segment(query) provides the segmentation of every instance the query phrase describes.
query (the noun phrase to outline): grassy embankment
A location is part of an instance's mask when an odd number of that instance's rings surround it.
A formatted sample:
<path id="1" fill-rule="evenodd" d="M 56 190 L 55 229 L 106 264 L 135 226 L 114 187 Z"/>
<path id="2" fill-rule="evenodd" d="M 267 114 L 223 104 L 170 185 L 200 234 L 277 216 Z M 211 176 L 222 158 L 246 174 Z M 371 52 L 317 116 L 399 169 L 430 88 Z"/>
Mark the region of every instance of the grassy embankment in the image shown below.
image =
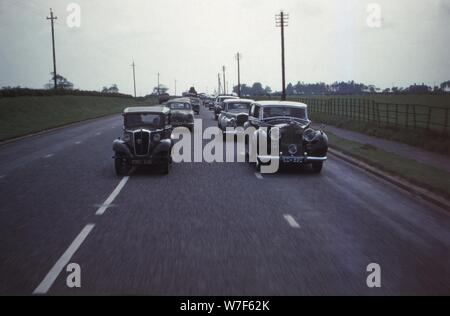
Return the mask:
<path id="1" fill-rule="evenodd" d="M 374 147 L 370 145 L 352 141 L 339 137 L 331 133 L 327 132 L 331 146 L 336 149 L 344 153 L 369 164 L 379 169 L 400 177 L 410 182 L 450 199 L 450 173 L 418 162 Z"/>
<path id="2" fill-rule="evenodd" d="M 149 105 L 155 104 L 157 100 L 148 100 L 144 101 L 121 97 L 93 96 L 79 96 L 65 95 L 63 96 L 38 96 L 16 97 L 4 97 L 0 98 L 0 141 L 22 136 L 84 120 L 90 119 L 121 112 L 126 106 Z"/>

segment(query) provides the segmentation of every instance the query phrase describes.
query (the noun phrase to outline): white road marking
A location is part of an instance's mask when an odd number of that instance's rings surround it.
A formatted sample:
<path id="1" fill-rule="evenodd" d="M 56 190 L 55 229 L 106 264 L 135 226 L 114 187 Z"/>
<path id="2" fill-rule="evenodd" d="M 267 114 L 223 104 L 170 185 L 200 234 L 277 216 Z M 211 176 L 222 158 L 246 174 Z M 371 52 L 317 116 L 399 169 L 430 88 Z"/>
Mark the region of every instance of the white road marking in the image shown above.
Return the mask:
<path id="1" fill-rule="evenodd" d="M 97 136 L 101 135 L 101 132 L 97 132 L 96 134 Z"/>
<path id="2" fill-rule="evenodd" d="M 291 215 L 287 214 L 285 214 L 284 217 L 291 227 L 296 228 L 300 228 L 300 226 L 297 222 Z"/>
<path id="3" fill-rule="evenodd" d="M 47 154 L 47 155 L 43 157 L 45 158 L 49 158 L 53 156 L 53 154 Z"/>
<path id="4" fill-rule="evenodd" d="M 257 178 L 261 180 L 263 179 L 263 175 L 262 177 L 261 173 L 257 172 L 255 172 L 256 179 Z"/>
<path id="5" fill-rule="evenodd" d="M 80 142 L 82 141 L 76 141 L 75 144 L 77 144 L 77 145 L 82 143 Z"/>
<path id="6" fill-rule="evenodd" d="M 123 188 L 127 182 L 129 178 L 129 176 L 126 176 L 121 180 L 115 189 L 106 200 L 95 213 L 97 215 L 102 215 L 111 204 Z"/>
<path id="7" fill-rule="evenodd" d="M 48 292 L 48 291 L 55 281 L 60 273 L 69 262 L 74 254 L 92 230 L 96 224 L 87 224 L 64 253 L 58 260 L 38 286 L 33 292 L 33 294 L 44 294 Z"/>

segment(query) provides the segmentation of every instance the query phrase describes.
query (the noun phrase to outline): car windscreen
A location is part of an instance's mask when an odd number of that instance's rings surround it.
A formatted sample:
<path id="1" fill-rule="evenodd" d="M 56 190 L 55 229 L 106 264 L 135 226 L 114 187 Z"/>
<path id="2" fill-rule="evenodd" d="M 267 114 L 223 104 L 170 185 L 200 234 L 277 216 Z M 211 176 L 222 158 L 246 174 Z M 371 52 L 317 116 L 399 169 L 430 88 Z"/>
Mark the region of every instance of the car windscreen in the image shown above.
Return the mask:
<path id="1" fill-rule="evenodd" d="M 301 119 L 307 119 L 306 113 L 306 109 L 305 108 L 283 107 L 275 106 L 277 107 L 265 107 L 263 111 L 263 118 L 278 117 L 282 117 L 286 116 L 289 117 L 293 117 Z"/>
<path id="2" fill-rule="evenodd" d="M 248 112 L 250 108 L 250 103 L 238 102 L 234 102 L 232 103 L 228 103 L 228 111 L 238 110 L 242 110 L 243 111 Z"/>
<path id="3" fill-rule="evenodd" d="M 169 103 L 169 105 L 168 105 L 171 110 L 189 110 L 191 109 L 191 105 L 189 103 L 185 103 L 178 102 L 174 103 Z"/>
<path id="4" fill-rule="evenodd" d="M 146 113 L 130 113 L 125 115 L 125 127 L 128 128 L 138 127 L 145 126 L 156 128 L 161 127 L 164 121 L 160 114 Z"/>

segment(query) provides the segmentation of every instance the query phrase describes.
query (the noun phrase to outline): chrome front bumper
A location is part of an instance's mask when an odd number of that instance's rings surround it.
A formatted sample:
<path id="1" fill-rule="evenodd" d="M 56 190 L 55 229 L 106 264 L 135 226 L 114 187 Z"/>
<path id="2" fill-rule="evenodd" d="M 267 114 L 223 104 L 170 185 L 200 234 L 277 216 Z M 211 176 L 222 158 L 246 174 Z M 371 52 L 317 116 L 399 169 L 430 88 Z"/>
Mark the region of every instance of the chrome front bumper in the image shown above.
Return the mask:
<path id="1" fill-rule="evenodd" d="M 281 156 L 261 155 L 257 155 L 257 158 L 263 162 L 267 162 L 273 160 L 279 160 L 280 162 L 287 163 L 292 163 L 303 164 L 313 162 L 326 161 L 327 157 L 301 156 L 287 156 L 283 155 Z"/>

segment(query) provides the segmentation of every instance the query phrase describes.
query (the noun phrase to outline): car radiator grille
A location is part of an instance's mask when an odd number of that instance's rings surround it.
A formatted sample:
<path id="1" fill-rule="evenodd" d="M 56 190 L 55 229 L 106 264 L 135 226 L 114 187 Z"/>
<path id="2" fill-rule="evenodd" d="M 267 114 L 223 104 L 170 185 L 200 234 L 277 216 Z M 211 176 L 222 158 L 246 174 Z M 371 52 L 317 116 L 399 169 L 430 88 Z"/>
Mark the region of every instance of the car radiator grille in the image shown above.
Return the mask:
<path id="1" fill-rule="evenodd" d="M 247 123 L 248 117 L 248 115 L 244 114 L 242 115 L 238 115 L 236 121 L 237 126 L 243 126 L 246 121 Z"/>
<path id="2" fill-rule="evenodd" d="M 148 131 L 144 131 L 140 130 L 142 131 L 136 131 L 134 134 L 134 144 L 135 154 L 141 156 L 147 155 L 149 150 L 150 134 Z"/>
<path id="3" fill-rule="evenodd" d="M 295 145 L 296 151 L 295 155 L 296 154 L 302 154 L 302 136 L 298 134 L 298 133 L 295 129 L 289 128 L 281 131 L 280 150 L 284 153 L 288 153 L 289 151 L 289 146 L 291 145 Z"/>

